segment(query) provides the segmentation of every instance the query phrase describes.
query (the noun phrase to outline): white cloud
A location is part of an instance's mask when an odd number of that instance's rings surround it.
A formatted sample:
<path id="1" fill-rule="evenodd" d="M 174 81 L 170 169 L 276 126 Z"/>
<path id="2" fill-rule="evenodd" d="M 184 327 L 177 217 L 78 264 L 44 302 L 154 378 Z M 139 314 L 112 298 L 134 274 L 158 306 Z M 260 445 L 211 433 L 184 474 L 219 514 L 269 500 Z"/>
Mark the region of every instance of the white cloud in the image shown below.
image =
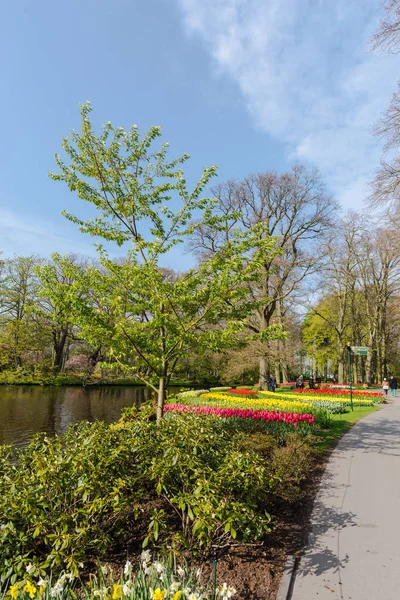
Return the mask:
<path id="1" fill-rule="evenodd" d="M 178 0 L 183 12 L 184 25 L 188 32 L 199 37 L 209 53 L 217 70 L 230 75 L 237 83 L 257 126 L 286 144 L 291 158 L 317 165 L 336 194 L 345 206 L 360 206 L 366 190 L 366 185 L 379 161 L 380 149 L 371 134 L 371 127 L 388 103 L 396 85 L 398 58 L 368 55 L 368 41 L 380 16 L 381 0 L 306 0 L 302 2 L 295 0 Z"/>
<path id="2" fill-rule="evenodd" d="M 36 254 L 42 256 L 49 256 L 54 252 L 58 252 L 63 254 L 76 253 L 87 255 L 94 255 L 94 248 L 90 244 L 78 241 L 74 238 L 66 235 L 64 230 L 49 221 L 41 219 L 39 220 L 32 215 L 22 214 L 6 210 L 0 209 L 0 251 L 3 252 L 3 256 L 18 255 L 27 255 Z"/>

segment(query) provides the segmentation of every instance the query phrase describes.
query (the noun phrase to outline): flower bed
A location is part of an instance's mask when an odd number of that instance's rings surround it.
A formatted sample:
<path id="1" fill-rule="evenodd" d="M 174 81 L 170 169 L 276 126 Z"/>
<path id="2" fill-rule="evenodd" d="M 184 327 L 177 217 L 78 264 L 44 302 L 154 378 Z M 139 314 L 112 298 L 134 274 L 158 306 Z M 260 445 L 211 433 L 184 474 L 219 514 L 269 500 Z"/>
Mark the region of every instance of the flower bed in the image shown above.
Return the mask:
<path id="1" fill-rule="evenodd" d="M 248 409 L 228 408 L 220 408 L 208 406 L 195 406 L 176 404 L 167 404 L 164 411 L 183 412 L 192 412 L 198 414 L 202 414 L 215 415 L 224 418 L 260 419 L 269 422 L 283 422 L 297 426 L 299 422 L 306 422 L 313 425 L 315 421 L 315 416 L 311 414 L 289 413 L 274 411 Z"/>
<path id="2" fill-rule="evenodd" d="M 326 396 L 320 395 L 319 397 L 316 395 L 296 394 L 280 394 L 275 392 L 260 391 L 260 395 L 279 398 L 288 401 L 292 399 L 297 402 L 301 402 L 303 400 L 307 402 L 322 401 L 327 401 Z M 381 398 L 377 397 L 365 399 L 358 397 L 353 400 L 353 406 L 371 406 L 382 401 Z M 333 396 L 335 395 L 329 397 L 329 401 L 333 403 L 342 403 L 346 406 L 350 406 L 350 400 L 349 396 Z"/>
<path id="3" fill-rule="evenodd" d="M 213 597 L 220 600 L 228 600 L 236 594 L 236 590 L 225 583 L 218 587 L 214 596 L 211 581 L 206 588 L 200 583 L 201 569 L 188 569 L 186 565 L 172 568 L 165 562 L 152 559 L 150 551 L 146 550 L 141 554 L 141 563 L 134 573 L 132 562 L 128 560 L 119 579 L 115 579 L 112 569 L 106 565 L 100 565 L 99 574 L 91 574 L 87 582 L 82 582 L 72 574 L 64 572 L 59 578 L 52 579 L 51 575 L 47 576 L 30 562 L 26 569 L 26 577 L 10 585 L 6 594 L 0 590 L 0 600 L 40 598 L 42 600 L 65 600 L 75 598 L 89 600 L 94 598 L 120 600 L 199 600 Z"/>
<path id="4" fill-rule="evenodd" d="M 344 396 L 346 397 L 350 395 L 350 390 L 342 389 L 310 389 L 302 389 L 296 388 L 295 391 L 296 394 L 305 394 L 328 395 Z M 352 395 L 362 397 L 379 397 L 383 396 L 381 392 L 368 391 L 356 390 L 352 390 Z"/>
<path id="5" fill-rule="evenodd" d="M 259 393 L 256 391 L 254 391 L 250 389 L 238 388 L 236 389 L 230 389 L 226 391 L 229 393 L 234 394 L 247 396 L 247 395 L 251 396 L 252 395 L 256 395 Z"/>
<path id="6" fill-rule="evenodd" d="M 220 393 L 208 393 L 200 395 L 200 400 L 213 401 L 228 403 L 243 404 L 254 408 L 280 410 L 278 411 L 289 412 L 297 411 L 302 412 L 312 409 L 312 403 L 291 401 L 287 401 L 280 399 L 266 399 L 257 397 L 253 398 L 240 397 L 235 397 L 231 395 Z"/>
<path id="7" fill-rule="evenodd" d="M 200 389 L 196 390 L 190 390 L 178 393 L 176 396 L 180 398 L 194 397 L 198 397 L 202 394 L 206 392 L 208 392 L 208 390 L 204 389 Z"/>

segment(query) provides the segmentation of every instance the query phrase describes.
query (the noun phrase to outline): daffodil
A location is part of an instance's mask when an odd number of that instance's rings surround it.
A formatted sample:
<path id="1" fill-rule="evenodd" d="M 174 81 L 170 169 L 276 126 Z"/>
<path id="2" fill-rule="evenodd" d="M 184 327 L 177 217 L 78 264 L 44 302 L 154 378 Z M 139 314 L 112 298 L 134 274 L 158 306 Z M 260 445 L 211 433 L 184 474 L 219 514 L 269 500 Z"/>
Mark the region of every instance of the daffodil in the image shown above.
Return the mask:
<path id="1" fill-rule="evenodd" d="M 31 564 L 33 563 L 30 563 L 25 567 L 28 574 L 31 575 L 35 572 L 35 567 Z"/>
<path id="2" fill-rule="evenodd" d="M 165 591 L 163 591 L 159 588 L 155 589 L 152 594 L 153 596 L 153 600 L 164 600 L 165 596 Z"/>
<path id="3" fill-rule="evenodd" d="M 176 592 L 172 598 L 172 600 L 179 600 L 182 594 L 182 592 L 183 591 L 180 590 L 176 591 Z"/>
<path id="4" fill-rule="evenodd" d="M 183 577 L 185 573 L 185 571 L 180 565 L 177 570 L 177 572 L 179 576 L 179 577 Z"/>
<path id="5" fill-rule="evenodd" d="M 113 591 L 112 600 L 117 600 L 121 598 L 122 598 L 123 592 L 123 586 L 120 584 L 114 584 Z"/>
<path id="6" fill-rule="evenodd" d="M 36 593 L 36 588 L 32 583 L 28 581 L 25 586 L 24 589 L 25 593 L 26 591 L 32 599 L 35 597 Z"/>
<path id="7" fill-rule="evenodd" d="M 124 571 L 125 578 L 126 577 L 130 577 L 130 576 L 132 572 L 132 564 L 128 559 L 125 564 Z"/>
<path id="8" fill-rule="evenodd" d="M 14 599 L 18 598 L 19 593 L 18 586 L 14 585 L 11 585 L 8 591 L 8 595 L 9 595 Z"/>

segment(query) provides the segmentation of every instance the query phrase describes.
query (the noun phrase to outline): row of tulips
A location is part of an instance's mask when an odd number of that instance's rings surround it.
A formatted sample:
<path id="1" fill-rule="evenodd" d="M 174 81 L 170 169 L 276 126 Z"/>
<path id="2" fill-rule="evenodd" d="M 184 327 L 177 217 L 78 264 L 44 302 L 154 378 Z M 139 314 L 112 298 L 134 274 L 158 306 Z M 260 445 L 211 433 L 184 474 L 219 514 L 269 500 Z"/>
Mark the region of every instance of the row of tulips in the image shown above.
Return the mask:
<path id="1" fill-rule="evenodd" d="M 334 401 L 324 399 L 297 397 L 290 395 L 279 394 L 272 392 L 261 392 L 257 398 L 234 398 L 233 395 L 221 394 L 217 397 L 213 394 L 202 394 L 199 398 L 209 400 L 216 400 L 224 402 L 243 402 L 249 406 L 256 407 L 271 408 L 286 412 L 298 412 L 311 411 L 312 409 L 321 410 L 326 410 L 332 414 L 341 414 L 347 412 L 345 403 L 338 401 L 335 397 Z"/>
<path id="2" fill-rule="evenodd" d="M 297 388 L 295 391 L 296 394 L 306 394 L 327 395 L 346 396 L 350 396 L 350 390 L 340 389 L 305 389 L 301 389 Z M 352 392 L 353 396 L 364 397 L 383 397 L 381 392 L 359 390 L 353 390 Z"/>
<path id="3" fill-rule="evenodd" d="M 240 395 L 248 395 L 250 396 L 259 394 L 258 393 L 258 392 L 253 390 L 241 388 L 237 388 L 233 389 L 229 389 L 228 392 L 228 393 Z"/>
<path id="4" fill-rule="evenodd" d="M 316 400 L 320 400 L 322 401 L 326 400 L 326 396 L 307 395 L 305 394 L 288 394 L 264 391 L 260 391 L 260 395 L 265 396 L 270 398 L 273 397 L 288 401 L 292 400 L 297 402 L 301 402 L 303 400 L 307 402 L 312 402 Z M 353 399 L 353 405 L 358 406 L 371 406 L 375 403 L 379 402 L 380 398 L 371 398 L 369 399 L 357 397 L 358 398 Z M 342 403 L 347 406 L 351 405 L 350 404 L 350 397 L 329 396 L 329 400 L 332 402 L 337 402 Z"/>
<path id="5" fill-rule="evenodd" d="M 302 402 L 295 402 L 272 398 L 257 398 L 235 397 L 231 395 L 220 393 L 208 393 L 200 395 L 200 399 L 203 401 L 216 401 L 226 403 L 231 403 L 248 406 L 249 407 L 268 410 L 269 409 L 278 410 L 284 412 L 304 412 L 312 409 L 312 403 Z"/>
<path id="6" fill-rule="evenodd" d="M 193 412 L 199 414 L 215 415 L 224 418 L 239 418 L 244 419 L 263 420 L 266 422 L 282 422 L 292 424 L 297 427 L 299 422 L 305 422 L 311 425 L 315 423 L 315 416 L 311 414 L 286 413 L 275 411 L 259 410 L 249 409 L 227 408 L 221 408 L 209 406 L 194 406 L 178 404 L 168 404 L 164 406 L 166 411 L 183 412 Z"/>

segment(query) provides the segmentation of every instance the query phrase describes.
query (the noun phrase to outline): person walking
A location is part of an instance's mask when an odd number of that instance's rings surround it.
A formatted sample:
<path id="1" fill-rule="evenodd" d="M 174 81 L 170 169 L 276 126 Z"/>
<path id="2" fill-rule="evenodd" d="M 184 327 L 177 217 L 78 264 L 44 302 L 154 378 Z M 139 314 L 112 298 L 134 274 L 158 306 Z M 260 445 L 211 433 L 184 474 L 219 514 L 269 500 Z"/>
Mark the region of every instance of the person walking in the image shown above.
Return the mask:
<path id="1" fill-rule="evenodd" d="M 388 396 L 389 384 L 388 380 L 385 378 L 384 377 L 382 387 L 384 392 L 384 396 L 386 397 Z"/>
<path id="2" fill-rule="evenodd" d="M 274 392 L 275 392 L 276 384 L 276 379 L 275 377 L 271 375 L 269 379 L 269 391 Z"/>
<path id="3" fill-rule="evenodd" d="M 391 390 L 392 396 L 394 399 L 396 396 L 397 385 L 397 381 L 396 377 L 392 375 L 389 382 L 389 386 Z"/>

